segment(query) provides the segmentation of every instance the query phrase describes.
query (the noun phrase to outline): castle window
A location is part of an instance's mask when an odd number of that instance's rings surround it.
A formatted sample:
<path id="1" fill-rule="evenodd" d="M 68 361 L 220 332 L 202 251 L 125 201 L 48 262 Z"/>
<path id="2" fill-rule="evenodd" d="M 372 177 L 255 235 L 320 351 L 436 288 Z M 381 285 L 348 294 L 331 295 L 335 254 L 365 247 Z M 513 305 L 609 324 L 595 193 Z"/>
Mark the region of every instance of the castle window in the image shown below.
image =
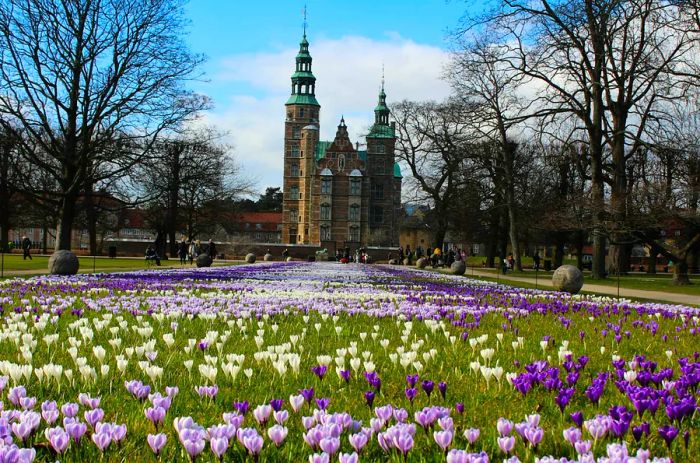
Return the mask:
<path id="1" fill-rule="evenodd" d="M 321 205 L 320 210 L 320 215 L 321 220 L 331 220 L 331 208 L 330 204 L 325 203 Z"/>
<path id="2" fill-rule="evenodd" d="M 370 166 L 370 170 L 371 170 L 373 174 L 377 174 L 381 175 L 386 173 L 385 169 L 386 165 L 385 160 L 382 158 L 376 159 L 378 158 L 372 158 L 371 161 Z"/>
<path id="3" fill-rule="evenodd" d="M 298 236 L 297 233 L 297 229 L 289 229 L 289 243 L 292 244 L 296 244 Z"/>
<path id="4" fill-rule="evenodd" d="M 376 152 L 382 154 L 386 153 L 385 152 L 385 145 L 380 143 L 376 145 Z"/>
<path id="5" fill-rule="evenodd" d="M 321 180 L 321 194 L 328 195 L 330 195 L 332 191 L 332 178 L 330 177 L 323 177 Z"/>
<path id="6" fill-rule="evenodd" d="M 320 227 L 321 235 L 320 239 L 323 241 L 330 241 L 331 239 L 331 230 L 330 226 L 326 225 L 324 225 Z"/>
<path id="7" fill-rule="evenodd" d="M 350 183 L 350 195 L 355 196 L 359 196 L 361 193 L 361 181 L 358 179 L 352 179 Z"/>
<path id="8" fill-rule="evenodd" d="M 304 116 L 305 111 L 303 107 L 299 109 L 299 117 L 301 118 L 305 117 Z"/>
<path id="9" fill-rule="evenodd" d="M 299 146 L 292 146 L 291 149 L 291 157 L 299 157 L 300 155 L 300 151 Z"/>
<path id="10" fill-rule="evenodd" d="M 297 139 L 301 137 L 301 131 L 300 127 L 296 126 L 297 127 L 293 127 L 292 132 L 292 138 L 296 138 Z"/>
<path id="11" fill-rule="evenodd" d="M 349 220 L 352 221 L 359 221 L 360 219 L 360 206 L 357 204 L 353 204 L 350 206 L 349 213 Z"/>
<path id="12" fill-rule="evenodd" d="M 370 211 L 370 222 L 375 225 L 379 225 L 383 223 L 384 222 L 383 207 L 379 206 L 373 206 Z"/>
<path id="13" fill-rule="evenodd" d="M 384 199 L 384 185 L 382 184 L 372 184 L 371 189 L 371 198 L 376 200 L 380 200 Z"/>
<path id="14" fill-rule="evenodd" d="M 291 167 L 291 176 L 294 177 L 298 177 L 300 174 L 299 165 L 297 164 L 292 164 Z"/>
<path id="15" fill-rule="evenodd" d="M 299 210 L 293 209 L 291 211 L 290 209 L 289 221 L 292 222 L 296 222 L 299 220 L 299 216 L 298 211 Z"/>
<path id="16" fill-rule="evenodd" d="M 291 186 L 290 189 L 290 199 L 294 200 L 298 200 L 300 199 L 299 190 L 298 186 Z"/>
<path id="17" fill-rule="evenodd" d="M 360 240 L 360 228 L 356 226 L 352 226 L 351 228 L 350 226 L 350 235 L 349 233 L 350 240 L 348 241 L 355 242 L 359 242 Z"/>

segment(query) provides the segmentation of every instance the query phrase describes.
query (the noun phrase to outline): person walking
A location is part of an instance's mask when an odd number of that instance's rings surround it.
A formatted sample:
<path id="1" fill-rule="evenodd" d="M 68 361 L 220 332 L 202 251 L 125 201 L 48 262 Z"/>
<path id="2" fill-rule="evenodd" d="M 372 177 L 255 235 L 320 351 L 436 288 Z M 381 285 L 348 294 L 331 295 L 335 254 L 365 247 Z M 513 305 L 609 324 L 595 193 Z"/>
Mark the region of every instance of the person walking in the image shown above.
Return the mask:
<path id="1" fill-rule="evenodd" d="M 33 260 L 30 252 L 32 244 L 31 240 L 26 236 L 22 237 L 21 245 L 23 252 L 23 260 L 26 260 L 28 258 L 31 260 Z"/>
<path id="2" fill-rule="evenodd" d="M 180 265 L 185 265 L 187 260 L 188 247 L 186 241 L 184 237 L 182 237 L 182 240 L 178 243 L 178 247 L 177 252 L 180 259 Z"/>
<path id="3" fill-rule="evenodd" d="M 189 264 L 192 265 L 196 256 L 196 245 L 194 241 L 190 241 L 188 248 L 188 256 Z"/>
<path id="4" fill-rule="evenodd" d="M 216 257 L 216 246 L 214 242 L 210 238 L 208 245 L 208 251 L 209 255 L 212 260 L 213 261 Z"/>
<path id="5" fill-rule="evenodd" d="M 537 272 L 539 270 L 540 266 L 540 257 L 538 252 L 536 251 L 533 257 L 534 268 Z"/>

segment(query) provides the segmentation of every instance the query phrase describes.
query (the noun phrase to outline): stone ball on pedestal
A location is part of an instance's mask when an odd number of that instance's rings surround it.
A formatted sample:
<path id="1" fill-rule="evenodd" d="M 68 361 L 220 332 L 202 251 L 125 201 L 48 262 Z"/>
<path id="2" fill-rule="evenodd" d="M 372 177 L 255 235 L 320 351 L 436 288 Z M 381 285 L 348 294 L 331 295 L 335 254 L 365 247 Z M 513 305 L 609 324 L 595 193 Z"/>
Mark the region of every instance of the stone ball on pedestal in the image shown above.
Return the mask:
<path id="1" fill-rule="evenodd" d="M 463 260 L 459 260 L 453 262 L 450 267 L 450 272 L 455 275 L 464 275 L 464 274 L 466 270 L 466 265 L 464 261 Z"/>
<path id="2" fill-rule="evenodd" d="M 428 259 L 424 257 L 420 257 L 416 262 L 416 267 L 423 269 L 427 267 L 428 263 Z"/>
<path id="3" fill-rule="evenodd" d="M 571 265 L 562 265 L 554 271 L 552 278 L 553 287 L 557 290 L 575 294 L 581 290 L 584 280 L 582 272 L 576 267 Z"/>
<path id="4" fill-rule="evenodd" d="M 212 260 L 211 258 L 208 254 L 204 253 L 203 254 L 199 254 L 196 259 L 196 263 L 197 267 L 210 267 L 212 264 Z"/>
<path id="5" fill-rule="evenodd" d="M 245 258 L 245 261 L 250 264 L 251 264 L 255 263 L 256 259 L 256 258 L 255 254 L 251 253 L 248 253 Z"/>
<path id="6" fill-rule="evenodd" d="M 49 258 L 48 267 L 50 273 L 56 275 L 76 275 L 79 269 L 79 261 L 77 257 L 73 252 L 66 250 L 58 250 Z"/>
<path id="7" fill-rule="evenodd" d="M 272 254 L 268 253 L 266 253 L 263 258 L 265 262 L 266 261 L 272 261 L 273 259 L 273 258 Z"/>

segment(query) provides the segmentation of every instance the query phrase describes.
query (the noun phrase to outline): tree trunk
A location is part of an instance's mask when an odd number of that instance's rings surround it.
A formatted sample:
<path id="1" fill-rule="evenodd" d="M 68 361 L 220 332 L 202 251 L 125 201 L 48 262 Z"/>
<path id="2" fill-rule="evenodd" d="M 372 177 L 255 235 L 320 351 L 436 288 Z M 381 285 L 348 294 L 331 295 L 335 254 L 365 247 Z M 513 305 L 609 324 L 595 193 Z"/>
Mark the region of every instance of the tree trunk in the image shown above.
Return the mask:
<path id="1" fill-rule="evenodd" d="M 47 255 L 48 251 L 48 242 L 49 228 L 48 223 L 45 219 L 42 224 L 42 253 Z"/>
<path id="2" fill-rule="evenodd" d="M 553 269 L 557 269 L 558 267 L 563 266 L 565 241 L 566 237 L 566 232 L 557 231 L 555 234 L 555 246 L 553 264 Z"/>
<path id="3" fill-rule="evenodd" d="M 0 251 L 4 252 L 8 252 L 9 230 L 9 214 L 0 214 Z"/>
<path id="4" fill-rule="evenodd" d="M 84 196 L 85 211 L 89 241 L 89 249 L 90 255 L 97 255 L 97 212 L 94 204 L 93 191 L 93 186 L 91 182 L 86 182 Z"/>
<path id="5" fill-rule="evenodd" d="M 56 243 L 55 250 L 72 250 L 72 232 L 76 209 L 76 204 L 77 194 L 71 193 L 65 193 L 61 201 L 57 229 Z"/>
<path id="6" fill-rule="evenodd" d="M 688 273 L 688 266 L 687 259 L 685 259 L 674 262 L 673 275 L 673 285 L 689 285 L 691 284 Z"/>
<path id="7" fill-rule="evenodd" d="M 584 233 L 581 229 L 575 232 L 575 237 L 577 256 L 577 266 L 582 272 L 584 269 L 583 254 L 585 241 L 584 238 Z"/>
<path id="8" fill-rule="evenodd" d="M 646 273 L 649 274 L 656 274 L 657 258 L 657 253 L 652 249 L 650 249 L 649 254 L 648 264 L 648 268 L 646 269 Z"/>

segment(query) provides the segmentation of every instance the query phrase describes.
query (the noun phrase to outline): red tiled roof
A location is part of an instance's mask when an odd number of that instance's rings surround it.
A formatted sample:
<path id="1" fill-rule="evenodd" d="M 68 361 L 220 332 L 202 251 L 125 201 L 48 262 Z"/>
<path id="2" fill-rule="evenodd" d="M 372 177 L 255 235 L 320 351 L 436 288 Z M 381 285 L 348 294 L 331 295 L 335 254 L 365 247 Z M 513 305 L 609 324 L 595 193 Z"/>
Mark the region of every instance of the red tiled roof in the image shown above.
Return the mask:
<path id="1" fill-rule="evenodd" d="M 240 222 L 261 223 L 268 223 L 281 224 L 283 220 L 283 212 L 244 212 L 236 215 L 236 221 Z"/>

